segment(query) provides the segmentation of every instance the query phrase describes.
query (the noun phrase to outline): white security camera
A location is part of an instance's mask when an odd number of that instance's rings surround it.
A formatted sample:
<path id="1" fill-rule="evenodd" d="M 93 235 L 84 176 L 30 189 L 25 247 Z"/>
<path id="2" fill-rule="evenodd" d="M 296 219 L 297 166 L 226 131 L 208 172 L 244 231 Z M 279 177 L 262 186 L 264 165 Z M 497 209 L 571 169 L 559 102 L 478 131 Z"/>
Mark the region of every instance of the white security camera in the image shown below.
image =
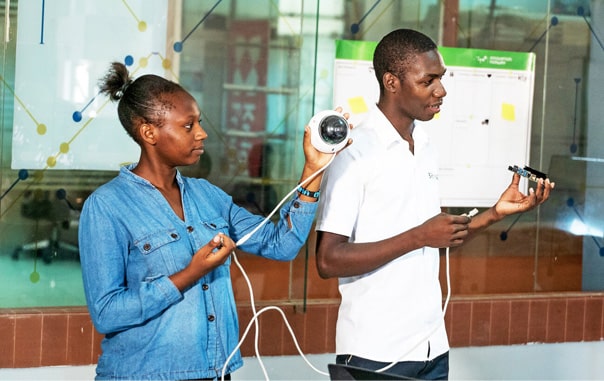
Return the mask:
<path id="1" fill-rule="evenodd" d="M 348 122 L 341 113 L 331 110 L 324 110 L 314 115 L 309 122 L 309 126 L 311 129 L 311 144 L 318 150 L 325 153 L 333 153 L 337 152 L 345 146 L 348 140 L 350 128 Z"/>

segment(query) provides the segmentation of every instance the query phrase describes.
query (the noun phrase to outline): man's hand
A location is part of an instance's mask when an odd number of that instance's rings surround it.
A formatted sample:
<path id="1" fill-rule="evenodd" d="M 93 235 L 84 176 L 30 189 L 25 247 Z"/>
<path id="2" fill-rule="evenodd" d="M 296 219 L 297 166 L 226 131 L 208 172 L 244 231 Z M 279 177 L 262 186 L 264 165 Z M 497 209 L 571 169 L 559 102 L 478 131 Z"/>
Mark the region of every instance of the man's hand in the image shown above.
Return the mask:
<path id="1" fill-rule="evenodd" d="M 526 195 L 519 191 L 519 184 L 521 176 L 515 172 L 512 181 L 508 187 L 503 193 L 495 205 L 495 211 L 500 219 L 509 215 L 528 211 L 545 202 L 549 197 L 551 190 L 555 188 L 555 183 L 550 181 L 549 179 L 539 179 L 537 182 L 537 186 L 536 190 L 530 187 L 528 195 Z"/>

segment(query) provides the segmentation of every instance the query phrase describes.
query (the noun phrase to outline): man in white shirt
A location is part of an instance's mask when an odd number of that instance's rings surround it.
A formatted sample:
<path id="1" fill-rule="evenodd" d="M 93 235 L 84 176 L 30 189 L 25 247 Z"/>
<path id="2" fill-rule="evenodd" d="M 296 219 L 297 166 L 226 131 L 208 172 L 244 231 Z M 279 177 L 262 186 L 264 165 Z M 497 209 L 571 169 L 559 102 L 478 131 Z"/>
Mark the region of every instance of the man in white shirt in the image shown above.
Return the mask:
<path id="1" fill-rule="evenodd" d="M 387 34 L 375 48 L 373 64 L 380 88 L 380 99 L 363 122 L 352 130 L 353 144 L 337 156 L 325 174 L 317 221 L 317 269 L 323 278 L 338 277 L 341 301 L 336 330 L 336 362 L 376 370 L 392 365 L 385 372 L 418 379 L 447 379 L 449 347 L 443 319 L 441 290 L 438 278 L 439 268 L 439 248 L 457 247 L 477 232 L 511 214 L 528 211 L 545 201 L 554 185 L 548 179 L 538 181 L 537 188 L 524 195 L 518 189 L 520 175 L 514 174 L 511 183 L 494 206 L 472 218 L 441 213 L 438 186 L 438 159 L 422 125 L 415 125 L 414 120 L 429 121 L 440 111 L 446 91 L 441 81 L 446 69 L 436 45 L 430 38 L 415 30 L 399 29 Z"/>

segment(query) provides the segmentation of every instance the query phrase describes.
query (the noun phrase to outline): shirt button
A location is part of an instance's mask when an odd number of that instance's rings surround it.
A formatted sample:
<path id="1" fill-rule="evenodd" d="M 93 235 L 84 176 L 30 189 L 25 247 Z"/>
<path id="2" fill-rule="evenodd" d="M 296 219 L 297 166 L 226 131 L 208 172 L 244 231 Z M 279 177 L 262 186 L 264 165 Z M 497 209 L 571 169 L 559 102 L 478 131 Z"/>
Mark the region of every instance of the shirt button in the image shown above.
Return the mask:
<path id="1" fill-rule="evenodd" d="M 213 322 L 215 320 L 215 316 L 213 315 L 208 315 L 208 321 Z"/>
<path id="2" fill-rule="evenodd" d="M 209 288 L 208 284 L 204 284 L 203 283 L 202 288 L 204 291 L 209 289 Z"/>
<path id="3" fill-rule="evenodd" d="M 151 249 L 151 245 L 149 243 L 145 243 L 143 246 L 143 248 L 145 251 L 149 251 Z"/>
<path id="4" fill-rule="evenodd" d="M 297 209 L 298 208 L 300 207 L 300 203 L 297 201 L 296 200 L 293 204 L 293 207 Z"/>
<path id="5" fill-rule="evenodd" d="M 172 233 L 170 234 L 171 238 L 175 239 L 178 238 L 178 234 L 174 233 Z"/>
<path id="6" fill-rule="evenodd" d="M 187 229 L 188 232 L 190 233 L 194 231 L 194 228 L 192 226 L 188 226 Z"/>

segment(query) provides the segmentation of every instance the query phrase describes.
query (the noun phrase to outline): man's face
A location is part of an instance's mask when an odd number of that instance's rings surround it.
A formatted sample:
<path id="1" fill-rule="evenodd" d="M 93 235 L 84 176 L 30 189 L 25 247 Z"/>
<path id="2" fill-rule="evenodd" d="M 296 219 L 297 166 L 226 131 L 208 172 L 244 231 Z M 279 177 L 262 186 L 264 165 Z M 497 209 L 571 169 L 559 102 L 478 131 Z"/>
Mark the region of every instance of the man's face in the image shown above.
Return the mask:
<path id="1" fill-rule="evenodd" d="M 443 100 L 446 95 L 446 91 L 441 81 L 446 71 L 443 60 L 440 54 L 436 49 L 428 52 L 418 54 L 415 59 L 409 63 L 404 78 L 399 78 L 399 90 L 395 95 L 398 99 L 397 103 L 400 107 L 401 111 L 408 117 L 413 120 L 427 121 L 432 119 L 440 110 Z"/>

